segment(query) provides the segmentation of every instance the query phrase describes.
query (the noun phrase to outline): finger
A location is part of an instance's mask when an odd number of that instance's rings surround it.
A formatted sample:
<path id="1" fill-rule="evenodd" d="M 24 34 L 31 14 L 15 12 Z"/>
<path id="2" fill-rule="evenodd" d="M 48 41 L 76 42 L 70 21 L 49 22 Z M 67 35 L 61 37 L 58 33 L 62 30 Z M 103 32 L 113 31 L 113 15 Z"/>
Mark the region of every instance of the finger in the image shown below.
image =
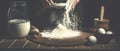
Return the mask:
<path id="1" fill-rule="evenodd" d="M 46 2 L 44 2 L 41 4 L 43 8 L 49 8 L 51 6 Z"/>
<path id="2" fill-rule="evenodd" d="M 79 0 L 77 0 L 77 3 L 81 1 Z"/>
<path id="3" fill-rule="evenodd" d="M 52 0 L 50 0 L 51 5 L 54 5 L 54 1 Z"/>
<path id="4" fill-rule="evenodd" d="M 81 0 L 76 0 L 71 4 L 73 4 L 72 6 L 73 10 L 79 2 Z"/>
<path id="5" fill-rule="evenodd" d="M 46 0 L 46 2 L 50 5 L 51 5 L 50 0 Z"/>

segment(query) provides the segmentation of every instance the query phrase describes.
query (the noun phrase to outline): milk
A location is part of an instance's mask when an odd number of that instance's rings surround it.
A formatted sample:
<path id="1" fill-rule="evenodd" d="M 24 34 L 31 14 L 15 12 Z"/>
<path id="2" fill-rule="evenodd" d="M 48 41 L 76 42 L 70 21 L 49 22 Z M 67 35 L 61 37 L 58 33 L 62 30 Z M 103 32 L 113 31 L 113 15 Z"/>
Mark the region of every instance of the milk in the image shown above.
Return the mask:
<path id="1" fill-rule="evenodd" d="M 15 37 L 24 37 L 28 35 L 30 30 L 30 21 L 29 20 L 21 19 L 11 19 L 13 20 L 9 20 L 8 23 L 8 32 L 10 36 Z"/>

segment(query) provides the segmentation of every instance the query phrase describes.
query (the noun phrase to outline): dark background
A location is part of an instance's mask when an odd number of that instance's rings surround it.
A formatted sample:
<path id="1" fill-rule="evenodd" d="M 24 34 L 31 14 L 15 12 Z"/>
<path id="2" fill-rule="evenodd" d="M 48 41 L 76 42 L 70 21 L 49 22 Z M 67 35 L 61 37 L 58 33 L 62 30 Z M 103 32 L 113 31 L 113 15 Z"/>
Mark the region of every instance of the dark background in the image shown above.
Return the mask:
<path id="1" fill-rule="evenodd" d="M 120 8 L 119 4 L 120 6 L 119 0 L 81 0 L 80 5 L 82 5 L 78 7 L 82 7 L 82 12 L 80 17 L 81 17 L 83 23 L 82 23 L 84 28 L 91 27 L 93 26 L 93 18 L 98 17 L 100 17 L 100 6 L 103 5 L 105 6 L 105 16 L 103 17 L 109 18 L 111 22 L 110 23 L 110 29 L 115 32 L 117 36 L 120 35 L 119 28 L 120 30 L 120 25 L 119 21 L 120 23 L 119 16 L 120 18 L 119 14 L 120 16 L 119 12 L 120 14 L 119 8 L 120 10 L 119 6 Z M 38 23 L 37 19 L 39 19 L 37 18 L 35 18 L 41 15 L 44 16 L 45 13 L 43 12 L 49 13 L 49 10 L 43 11 L 39 10 L 41 3 L 42 0 L 25 0 L 23 1 L 27 1 L 29 5 L 28 6 L 28 15 L 31 19 L 32 22 L 30 23 L 34 23 L 33 24 L 37 22 Z M 10 3 L 10 2 L 17 1 L 19 0 L 0 0 L 0 35 L 7 34 L 6 31 L 7 33 L 7 11 L 9 7 Z M 47 20 L 46 18 L 39 18 L 40 19 L 42 20 L 43 19 L 43 21 L 43 22 L 40 23 L 46 23 L 47 25 L 46 21 L 47 23 Z M 37 15 L 36 11 L 37 12 L 38 12 L 40 11 L 42 12 Z M 45 15 L 48 16 L 50 15 Z M 46 19 L 45 21 L 44 19 L 45 19 Z"/>

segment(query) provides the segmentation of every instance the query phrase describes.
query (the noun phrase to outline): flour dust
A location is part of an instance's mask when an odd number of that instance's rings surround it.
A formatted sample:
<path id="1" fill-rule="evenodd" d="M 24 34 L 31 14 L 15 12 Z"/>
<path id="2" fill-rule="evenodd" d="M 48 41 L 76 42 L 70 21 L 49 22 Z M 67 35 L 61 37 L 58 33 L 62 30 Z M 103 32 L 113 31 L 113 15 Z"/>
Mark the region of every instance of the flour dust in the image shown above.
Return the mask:
<path id="1" fill-rule="evenodd" d="M 42 37 L 50 38 L 57 39 L 71 38 L 78 36 L 80 36 L 80 31 L 78 31 L 78 23 L 79 21 L 77 16 L 73 14 L 73 9 L 70 13 L 66 13 L 66 11 L 53 11 L 51 15 L 50 20 L 52 23 L 56 23 L 58 25 L 52 30 L 46 30 L 42 32 L 41 31 Z"/>

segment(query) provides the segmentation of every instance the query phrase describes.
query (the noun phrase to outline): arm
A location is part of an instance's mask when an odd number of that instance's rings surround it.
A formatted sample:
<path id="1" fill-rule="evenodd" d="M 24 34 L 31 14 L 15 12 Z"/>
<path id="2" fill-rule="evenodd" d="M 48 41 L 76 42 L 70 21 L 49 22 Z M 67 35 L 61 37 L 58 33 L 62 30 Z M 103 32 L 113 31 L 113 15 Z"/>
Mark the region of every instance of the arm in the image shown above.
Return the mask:
<path id="1" fill-rule="evenodd" d="M 66 8 L 65 8 L 67 13 L 69 13 L 72 9 L 73 11 L 76 6 L 78 2 L 79 4 L 80 0 L 67 0 L 66 4 L 67 2 Z"/>
<path id="2" fill-rule="evenodd" d="M 53 6 L 54 4 L 53 0 L 41 0 L 41 3 L 40 4 L 45 8 L 51 8 L 52 4 Z"/>

